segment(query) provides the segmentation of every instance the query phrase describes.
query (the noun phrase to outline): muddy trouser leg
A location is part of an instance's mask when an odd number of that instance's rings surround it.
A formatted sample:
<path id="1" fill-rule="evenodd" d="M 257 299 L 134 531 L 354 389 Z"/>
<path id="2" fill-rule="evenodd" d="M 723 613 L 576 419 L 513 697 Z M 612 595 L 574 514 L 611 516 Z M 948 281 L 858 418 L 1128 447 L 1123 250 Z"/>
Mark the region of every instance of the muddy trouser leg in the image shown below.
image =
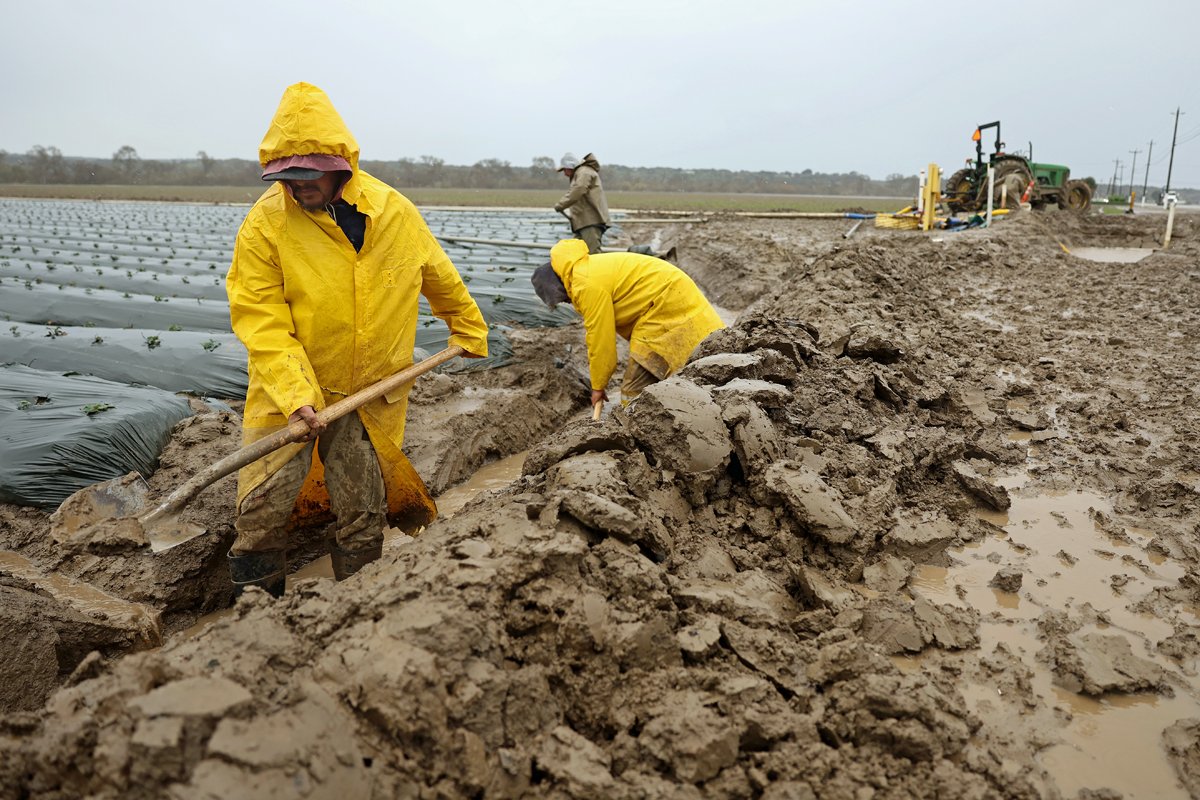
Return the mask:
<path id="1" fill-rule="evenodd" d="M 659 381 L 659 378 L 632 358 L 630 358 L 621 384 L 621 405 L 626 405 L 635 398 L 647 387 Z"/>
<path id="2" fill-rule="evenodd" d="M 283 593 L 286 575 L 287 526 L 297 497 L 310 468 L 313 446 L 309 444 L 243 499 L 235 526 L 238 535 L 228 554 L 228 560 L 236 597 L 246 586 L 255 585 L 278 597 Z"/>
<path id="3" fill-rule="evenodd" d="M 318 442 L 318 452 L 324 465 L 326 485 L 330 495 L 331 507 L 336 517 L 336 540 L 331 549 L 334 573 L 338 581 L 348 577 L 381 556 L 386 516 L 386 492 L 377 455 L 356 412 L 331 423 Z"/>
<path id="4" fill-rule="evenodd" d="M 596 254 L 601 252 L 601 241 L 604 230 L 603 226 L 599 225 L 590 225 L 581 228 L 575 232 L 577 238 L 583 240 L 588 247 L 589 254 Z"/>

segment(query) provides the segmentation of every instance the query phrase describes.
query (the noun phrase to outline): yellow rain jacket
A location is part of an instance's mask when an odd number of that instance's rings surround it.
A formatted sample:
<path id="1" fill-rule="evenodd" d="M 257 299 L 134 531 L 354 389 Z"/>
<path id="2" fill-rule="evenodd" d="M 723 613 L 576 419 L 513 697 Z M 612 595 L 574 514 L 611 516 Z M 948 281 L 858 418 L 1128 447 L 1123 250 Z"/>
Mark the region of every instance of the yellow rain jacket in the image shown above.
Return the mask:
<path id="1" fill-rule="evenodd" d="M 696 346 L 712 332 L 725 327 L 716 312 L 689 276 L 668 262 L 646 255 L 625 252 L 588 255 L 587 246 L 581 239 L 559 241 L 551 250 L 551 266 L 562 281 L 573 306 L 584 319 L 592 389 L 606 389 L 617 364 L 616 334 L 630 341 L 630 357 L 661 380 L 683 366 Z"/>
<path id="2" fill-rule="evenodd" d="M 412 203 L 395 190 L 358 168 L 359 147 L 323 90 L 301 82 L 287 88 L 258 152 L 261 165 L 290 155 L 329 154 L 344 157 L 354 169 L 340 196 L 368 217 L 364 242 L 358 253 L 326 210 L 305 212 L 281 182 L 275 182 L 252 207 L 239 230 L 226 282 L 233 330 L 249 350 L 249 383 L 244 413 L 243 442 L 248 444 L 279 429 L 296 409 L 308 404 L 318 410 L 412 364 L 420 294 L 425 296 L 434 314 L 445 320 L 452 332 L 448 342 L 478 356 L 487 356 L 487 325 L 457 272 Z M 408 392 L 405 388 L 363 405 L 357 411 L 378 455 L 388 490 L 389 511 L 395 516 L 415 495 L 435 513 L 424 487 L 402 452 Z M 303 448 L 298 442 L 240 470 L 237 503 Z M 314 452 L 314 467 L 296 508 L 302 516 L 327 504 L 319 461 Z"/>

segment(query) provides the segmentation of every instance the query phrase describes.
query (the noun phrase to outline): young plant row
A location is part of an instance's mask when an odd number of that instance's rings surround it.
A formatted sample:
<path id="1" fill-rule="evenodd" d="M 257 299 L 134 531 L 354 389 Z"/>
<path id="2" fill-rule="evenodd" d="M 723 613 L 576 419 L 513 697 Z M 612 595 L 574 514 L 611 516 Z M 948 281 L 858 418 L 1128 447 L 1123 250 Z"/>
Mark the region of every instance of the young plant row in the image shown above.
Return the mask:
<path id="1" fill-rule="evenodd" d="M 198 243 L 157 244 L 129 239 L 101 239 L 82 232 L 73 236 L 39 236 L 31 233 L 0 230 L 0 253 L 24 253 L 35 256 L 44 254 L 77 253 L 90 257 L 94 256 L 109 257 L 113 254 L 124 257 L 142 258 L 153 261 L 166 257 L 196 261 L 205 260 L 227 261 L 232 248 L 231 241 Z"/>
<path id="2" fill-rule="evenodd" d="M 0 285 L 20 285 L 30 288 L 33 284 L 91 289 L 107 289 L 125 293 L 150 295 L 174 299 L 203 298 L 214 300 L 224 300 L 226 296 L 224 285 L 224 272 L 195 275 L 178 275 L 142 268 L 98 267 L 74 265 L 59 265 L 49 261 L 31 261 L 0 256 Z"/>
<path id="3" fill-rule="evenodd" d="M 120 383 L 152 386 L 170 391 L 229 398 L 244 398 L 247 381 L 247 354 L 241 342 L 231 334 L 174 330 L 156 330 L 8 323 L 0 332 L 0 346 L 9 362 L 37 365 L 39 369 L 63 373 L 83 373 Z"/>
<path id="4" fill-rule="evenodd" d="M 0 321 L 36 324 L 167 330 L 174 326 L 182 330 L 230 332 L 228 304 L 224 299 L 172 298 L 166 295 L 152 295 L 47 283 L 15 283 L 7 279 L 0 283 Z"/>

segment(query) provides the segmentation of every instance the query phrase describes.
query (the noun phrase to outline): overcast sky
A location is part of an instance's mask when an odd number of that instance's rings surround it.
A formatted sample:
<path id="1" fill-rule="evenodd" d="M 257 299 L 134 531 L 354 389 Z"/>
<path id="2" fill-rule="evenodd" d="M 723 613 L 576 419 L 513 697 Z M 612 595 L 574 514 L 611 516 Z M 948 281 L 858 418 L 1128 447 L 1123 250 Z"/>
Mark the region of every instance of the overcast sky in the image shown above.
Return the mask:
<path id="1" fill-rule="evenodd" d="M 1091 175 L 1105 185 L 1121 158 L 1126 172 L 1137 148 L 1137 185 L 1143 181 L 1149 141 L 1154 140 L 1150 183 L 1164 182 L 1175 107 L 1183 106 L 1172 185 L 1200 187 L 1200 4 L 1194 0 L 1050 0 L 995 3 L 917 3 L 823 0 L 618 0 L 573 4 L 562 0 L 313 2 L 126 0 L 3 0 L 0 9 L 0 149 L 23 154 L 34 145 L 57 146 L 65 155 L 106 157 L 127 144 L 144 158 L 257 157 L 257 147 L 285 86 L 303 80 L 324 88 L 356 136 L 366 160 L 433 155 L 455 165 L 496 157 L 524 167 L 535 157 L 594 151 L 602 164 L 743 169 L 914 174 L 931 160 L 954 170 L 973 152 L 970 135 L 976 124 L 999 119 L 1010 150 L 1033 145 L 1035 160 L 1068 164 L 1076 177 Z"/>

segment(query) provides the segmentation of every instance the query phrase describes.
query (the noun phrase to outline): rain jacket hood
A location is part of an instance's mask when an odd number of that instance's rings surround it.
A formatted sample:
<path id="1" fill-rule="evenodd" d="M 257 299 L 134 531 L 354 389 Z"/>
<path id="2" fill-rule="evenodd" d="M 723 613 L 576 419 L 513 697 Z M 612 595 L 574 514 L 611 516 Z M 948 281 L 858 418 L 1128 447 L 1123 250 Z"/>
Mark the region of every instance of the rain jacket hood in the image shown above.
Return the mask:
<path id="1" fill-rule="evenodd" d="M 358 168 L 358 145 L 324 92 L 302 82 L 287 88 L 258 152 L 263 165 L 284 156 L 320 153 L 342 156 L 354 167 L 341 196 L 367 218 L 363 247 L 357 251 L 328 210 L 305 211 L 279 181 L 268 188 L 247 215 L 239 230 L 226 283 L 233 329 L 249 350 L 249 382 L 243 420 L 243 440 L 246 445 L 278 429 L 296 409 L 309 404 L 318 410 L 412 364 L 420 294 L 425 297 L 432 312 L 450 326 L 449 343 L 481 357 L 487 354 L 487 325 L 459 275 L 412 203 L 395 190 Z M 402 452 L 408 388 L 364 404 L 357 412 L 377 453 L 388 489 L 389 511 L 395 511 L 397 494 L 420 483 Z M 289 445 L 241 470 L 238 483 L 238 502 L 304 446 Z M 314 457 L 314 468 L 297 508 L 303 506 L 320 477 L 319 459 Z M 322 489 L 311 497 L 311 504 L 328 503 Z"/>
<path id="2" fill-rule="evenodd" d="M 279 105 L 259 148 L 259 160 L 262 167 L 277 159 L 297 155 L 323 154 L 340 156 L 348 161 L 356 173 L 358 168 L 359 146 L 329 98 L 319 87 L 300 82 L 286 88 Z"/>
<path id="3" fill-rule="evenodd" d="M 551 250 L 551 266 L 562 281 L 573 306 L 585 322 L 592 390 L 605 390 L 617 364 L 616 335 L 630 341 L 630 356 L 661 380 L 683 366 L 694 349 L 709 333 L 724 327 L 718 314 L 688 275 L 670 263 L 647 255 L 627 252 L 588 255 L 587 245 L 581 239 L 559 241 Z"/>

